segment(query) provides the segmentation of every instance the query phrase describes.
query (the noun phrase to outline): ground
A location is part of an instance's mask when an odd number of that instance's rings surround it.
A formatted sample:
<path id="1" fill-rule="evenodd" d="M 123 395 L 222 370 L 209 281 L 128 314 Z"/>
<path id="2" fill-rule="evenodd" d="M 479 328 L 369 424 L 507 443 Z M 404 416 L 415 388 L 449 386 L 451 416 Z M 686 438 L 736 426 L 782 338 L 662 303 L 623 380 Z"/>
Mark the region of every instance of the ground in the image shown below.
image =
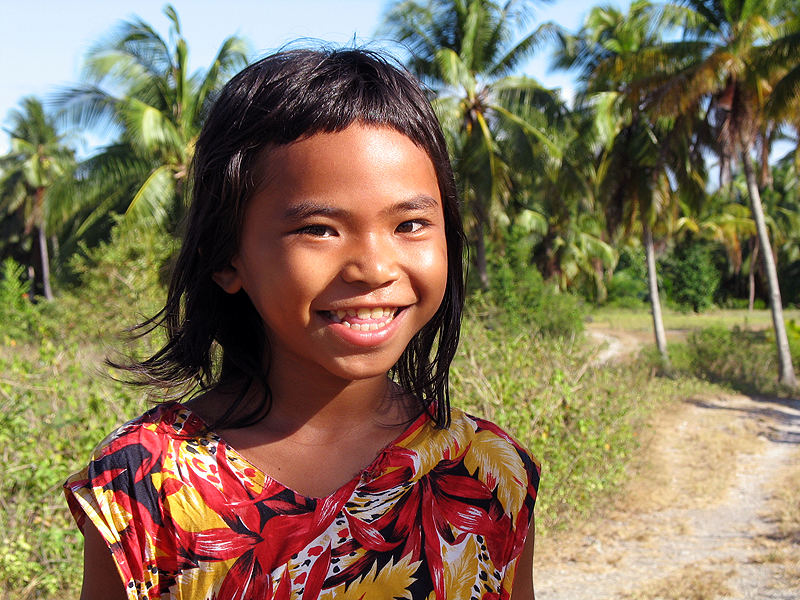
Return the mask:
<path id="1" fill-rule="evenodd" d="M 718 394 L 712 396 L 688 398 L 657 415 L 633 467 L 633 477 L 617 501 L 578 531 L 557 533 L 537 543 L 535 574 L 537 600 L 610 599 L 637 600 L 800 599 L 800 505 L 796 489 L 800 484 L 800 401 Z M 598 360 L 611 360 L 631 351 L 641 340 L 595 328 L 589 333 L 606 342 Z"/>

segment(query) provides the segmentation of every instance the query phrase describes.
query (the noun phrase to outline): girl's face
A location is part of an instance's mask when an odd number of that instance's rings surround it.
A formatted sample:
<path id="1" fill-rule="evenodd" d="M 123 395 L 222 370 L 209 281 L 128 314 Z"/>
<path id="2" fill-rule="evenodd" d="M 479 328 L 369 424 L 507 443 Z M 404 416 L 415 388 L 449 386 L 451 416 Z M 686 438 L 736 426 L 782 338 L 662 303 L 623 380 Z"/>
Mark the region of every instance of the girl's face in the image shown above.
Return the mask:
<path id="1" fill-rule="evenodd" d="M 261 183 L 249 201 L 242 230 L 240 247 L 227 270 L 215 274 L 215 280 L 229 293 L 245 290 L 265 323 L 270 347 L 271 377 L 281 377 L 288 369 L 305 378 L 328 374 L 346 380 L 384 377 L 400 356 L 413 336 L 432 318 L 444 297 L 447 275 L 447 252 L 443 211 L 435 169 L 426 152 L 394 129 L 354 124 L 339 133 L 321 134 L 264 152 L 257 164 Z"/>

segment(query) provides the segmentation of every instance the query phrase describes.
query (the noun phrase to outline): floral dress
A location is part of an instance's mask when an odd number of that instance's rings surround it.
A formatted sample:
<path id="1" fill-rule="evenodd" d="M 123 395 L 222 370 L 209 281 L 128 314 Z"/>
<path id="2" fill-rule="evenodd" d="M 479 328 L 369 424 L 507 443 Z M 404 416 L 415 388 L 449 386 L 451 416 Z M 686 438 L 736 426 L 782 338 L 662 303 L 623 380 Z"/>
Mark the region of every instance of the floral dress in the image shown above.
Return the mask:
<path id="1" fill-rule="evenodd" d="M 82 530 L 88 517 L 108 544 L 129 598 L 230 599 L 453 599 L 502 599 L 510 596 L 515 570 L 533 512 L 540 467 L 523 448 L 497 426 L 454 409 L 449 429 L 435 429 L 427 413 L 419 417 L 362 472 L 325 499 L 306 497 L 271 479 L 205 426 L 202 420 L 182 404 L 166 403 L 121 427 L 97 447 L 88 466 L 64 483 L 69 507 Z"/>

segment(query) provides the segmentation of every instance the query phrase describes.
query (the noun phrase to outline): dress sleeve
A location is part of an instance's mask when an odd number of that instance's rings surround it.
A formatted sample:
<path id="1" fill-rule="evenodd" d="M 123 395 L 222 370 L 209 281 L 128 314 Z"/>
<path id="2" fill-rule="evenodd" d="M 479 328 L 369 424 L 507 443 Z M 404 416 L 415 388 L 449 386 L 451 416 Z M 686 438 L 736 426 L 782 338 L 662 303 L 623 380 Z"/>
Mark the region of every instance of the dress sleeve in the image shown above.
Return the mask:
<path id="1" fill-rule="evenodd" d="M 538 491 L 541 469 L 540 464 L 524 447 L 513 441 L 518 453 L 523 462 L 527 476 L 527 484 L 526 495 L 521 510 L 517 513 L 514 526 L 514 530 L 510 540 L 510 557 L 501 585 L 502 592 L 501 599 L 506 599 L 510 597 L 519 559 L 525 544 L 530 525 L 534 517 L 534 507 Z"/>
<path id="2" fill-rule="evenodd" d="M 158 589 L 158 570 L 153 568 L 155 554 L 155 541 L 164 525 L 159 494 L 155 487 L 161 472 L 162 455 L 161 442 L 155 429 L 139 423 L 133 422 L 124 426 L 99 445 L 86 467 L 68 478 L 64 485 L 65 496 L 70 510 L 80 530 L 84 532 L 87 519 L 96 527 L 109 549 L 130 599 L 151 597 L 151 592 Z"/>

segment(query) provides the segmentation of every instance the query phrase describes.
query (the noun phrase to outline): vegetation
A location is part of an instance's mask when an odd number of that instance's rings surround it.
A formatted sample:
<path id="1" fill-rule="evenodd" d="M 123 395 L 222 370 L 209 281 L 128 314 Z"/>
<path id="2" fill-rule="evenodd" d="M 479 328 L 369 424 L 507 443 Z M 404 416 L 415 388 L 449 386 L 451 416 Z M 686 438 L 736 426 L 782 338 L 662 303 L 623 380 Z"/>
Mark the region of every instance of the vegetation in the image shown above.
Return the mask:
<path id="1" fill-rule="evenodd" d="M 748 393 L 795 394 L 794 370 L 800 367 L 800 60 L 800 14 L 795 4 L 764 0 L 633 2 L 627 13 L 603 6 L 590 11 L 578 32 L 532 23 L 530 2 L 522 0 L 402 0 L 388 5 L 383 30 L 408 46 L 409 66 L 427 82 L 452 152 L 474 259 L 462 347 L 452 372 L 454 403 L 493 419 L 516 434 L 545 464 L 539 515 L 543 535 L 591 512 L 621 484 L 648 412 L 670 399 L 714 383 Z M 158 340 L 121 341 L 109 325 L 131 325 L 158 310 L 183 202 L 194 142 L 214 91 L 247 61 L 247 43 L 236 36 L 226 38 L 211 66 L 188 72 L 188 45 L 173 7 L 165 7 L 171 27 L 166 37 L 138 18 L 125 23 L 88 53 L 84 80 L 57 94 L 60 115 L 47 111 L 41 99 L 25 98 L 10 119 L 10 153 L 0 158 L 0 434 L 5 477 L 0 482 L 0 598 L 55 598 L 75 593 L 79 576 L 79 540 L 60 493 L 60 481 L 81 465 L 102 435 L 147 406 L 140 393 L 115 382 L 101 364 L 109 352 L 145 350 Z M 587 319 L 638 332 L 655 331 L 656 352 L 614 367 L 597 368 L 581 333 Z M 525 59 L 549 43 L 555 65 L 581 75 L 574 103 L 520 72 Z M 113 141 L 79 163 L 67 140 L 74 139 L 57 115 L 77 126 L 109 127 Z M 667 330 L 688 331 L 672 338 L 667 348 Z M 789 149 L 785 156 L 769 159 L 777 148 Z M 670 364 L 669 378 L 657 377 Z"/>
<path id="2" fill-rule="evenodd" d="M 497 299 L 506 294 L 490 281 L 490 272 L 501 263 L 514 263 L 514 277 L 526 279 L 558 301 L 589 305 L 650 303 L 656 344 L 665 365 L 669 360 L 661 303 L 701 310 L 711 306 L 771 306 L 780 377 L 785 386 L 795 385 L 782 312 L 785 306 L 800 302 L 800 196 L 797 191 L 800 88 L 797 84 L 800 61 L 797 40 L 800 22 L 796 7 L 771 0 L 725 2 L 693 0 L 658 3 L 636 0 L 626 13 L 611 7 L 592 8 L 580 30 L 571 33 L 548 23 L 533 23 L 533 0 L 397 0 L 387 5 L 380 34 L 405 45 L 409 67 L 427 83 L 451 150 L 471 244 L 471 287 Z M 174 7 L 164 7 L 171 27 L 165 37 L 139 18 L 124 22 L 87 52 L 83 81 L 54 95 L 61 112 L 76 127 L 108 128 L 114 139 L 77 165 L 54 120 L 37 99 L 27 99 L 13 120 L 12 151 L 0 160 L 0 259 L 10 257 L 23 266 L 22 278 L 31 280 L 30 300 L 67 291 L 77 280 L 74 256 L 84 256 L 105 241 L 121 215 L 140 231 L 153 225 L 174 232 L 183 214 L 188 171 L 195 139 L 215 90 L 247 61 L 247 41 L 233 35 L 225 39 L 211 64 L 192 73 L 188 69 L 189 45 Z M 577 96 L 572 103 L 520 71 L 526 59 L 549 44 L 554 66 L 579 74 Z M 783 159 L 769 161 L 771 148 L 794 148 Z M 720 183 L 711 182 L 711 156 L 718 156 Z M 687 265 L 702 265 L 700 277 L 689 283 Z M 529 294 L 525 308 L 533 311 L 538 292 Z M 509 284 L 508 270 L 496 272 Z"/>
<path id="3" fill-rule="evenodd" d="M 5 235 L 0 242 L 0 248 L 8 255 L 25 255 L 27 248 L 29 255 L 27 262 L 33 269 L 33 291 L 50 300 L 53 296 L 50 281 L 50 260 L 48 246 L 48 222 L 52 222 L 57 212 L 58 195 L 55 191 L 60 183 L 70 178 L 75 162 L 73 152 L 63 144 L 63 137 L 57 133 L 53 118 L 46 114 L 40 101 L 32 96 L 22 100 L 22 109 L 11 113 L 12 128 L 9 133 L 11 138 L 11 152 L 0 159 L 0 222 Z"/>

